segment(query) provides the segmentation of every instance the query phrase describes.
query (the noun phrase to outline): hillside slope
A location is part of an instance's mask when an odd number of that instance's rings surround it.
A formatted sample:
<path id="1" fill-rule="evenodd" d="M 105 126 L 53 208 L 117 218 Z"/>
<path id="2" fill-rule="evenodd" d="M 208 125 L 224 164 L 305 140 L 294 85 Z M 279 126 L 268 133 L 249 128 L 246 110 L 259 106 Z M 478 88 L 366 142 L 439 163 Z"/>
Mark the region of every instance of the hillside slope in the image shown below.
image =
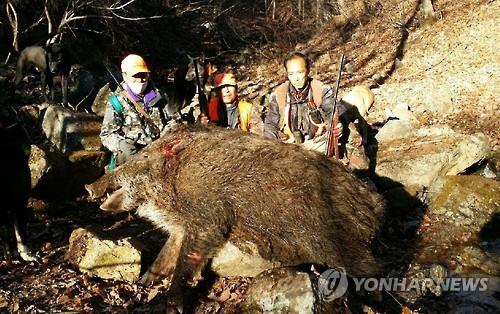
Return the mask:
<path id="1" fill-rule="evenodd" d="M 449 0 L 435 1 L 434 7 L 439 19 L 433 22 L 423 21 L 419 9 L 419 0 L 386 1 L 374 10 L 356 20 L 334 20 L 321 28 L 308 43 L 296 45 L 296 49 L 307 53 L 313 61 L 312 76 L 334 85 L 340 52 L 345 52 L 348 64 L 343 74 L 340 94 L 358 84 L 369 84 L 378 96 L 367 120 L 372 123 L 383 118 L 384 108 L 390 108 L 399 103 L 407 104 L 423 125 L 436 124 L 448 124 L 453 128 L 464 133 L 482 132 L 490 138 L 493 150 L 497 150 L 500 140 L 500 123 L 497 118 L 499 107 L 496 99 L 500 95 L 498 74 L 500 66 L 500 40 L 496 26 L 500 21 L 500 5 L 497 1 L 471 0 L 458 2 Z M 274 85 L 286 79 L 280 59 L 261 58 L 248 68 L 239 69 L 248 72 L 252 81 L 265 86 Z M 260 53 L 267 54 L 265 49 Z"/>

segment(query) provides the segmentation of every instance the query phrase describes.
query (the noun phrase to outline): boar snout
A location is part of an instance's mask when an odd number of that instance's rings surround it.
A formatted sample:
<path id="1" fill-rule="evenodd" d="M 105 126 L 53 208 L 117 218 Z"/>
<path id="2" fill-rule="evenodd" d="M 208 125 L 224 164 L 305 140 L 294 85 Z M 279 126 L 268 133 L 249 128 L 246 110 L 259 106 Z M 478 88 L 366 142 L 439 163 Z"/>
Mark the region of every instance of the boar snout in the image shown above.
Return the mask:
<path id="1" fill-rule="evenodd" d="M 124 201 L 124 188 L 122 187 L 116 191 L 111 194 L 103 203 L 100 207 L 100 209 L 106 212 L 116 213 L 121 212 L 128 211 L 123 207 Z"/>

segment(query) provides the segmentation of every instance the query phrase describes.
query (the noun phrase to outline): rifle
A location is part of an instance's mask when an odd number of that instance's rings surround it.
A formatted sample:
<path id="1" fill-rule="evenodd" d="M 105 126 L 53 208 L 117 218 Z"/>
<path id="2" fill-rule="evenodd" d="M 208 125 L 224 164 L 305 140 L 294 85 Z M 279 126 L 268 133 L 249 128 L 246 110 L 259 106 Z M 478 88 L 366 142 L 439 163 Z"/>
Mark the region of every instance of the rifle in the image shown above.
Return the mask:
<path id="1" fill-rule="evenodd" d="M 117 85 L 117 89 L 121 95 L 127 98 L 133 104 L 135 108 L 146 120 L 150 124 L 152 132 L 159 136 L 160 134 L 160 130 L 154 121 L 151 117 L 145 110 L 142 105 L 138 104 L 128 93 L 122 86 L 107 65 L 103 63 L 104 67 L 113 79 Z M 120 114 L 123 112 L 123 106 L 119 101 L 115 93 L 112 93 L 110 101 L 115 111 Z"/>
<path id="2" fill-rule="evenodd" d="M 208 117 L 208 101 L 204 92 L 199 75 L 197 63 L 197 58 L 193 58 L 190 60 L 192 60 L 194 67 L 195 71 L 196 81 L 198 89 L 198 102 L 199 100 L 201 114 L 206 115 L 204 116 Z"/>
<path id="3" fill-rule="evenodd" d="M 338 92 L 340 84 L 340 80 L 343 66 L 344 58 L 343 52 L 341 55 L 338 73 L 337 76 L 335 92 L 334 97 L 334 112 L 332 116 L 332 119 L 328 133 L 328 137 L 327 144 L 325 148 L 325 156 L 332 156 L 332 153 L 334 153 L 335 159 L 339 159 L 338 139 L 335 135 L 334 129 L 339 121 L 339 117 L 337 101 Z"/>

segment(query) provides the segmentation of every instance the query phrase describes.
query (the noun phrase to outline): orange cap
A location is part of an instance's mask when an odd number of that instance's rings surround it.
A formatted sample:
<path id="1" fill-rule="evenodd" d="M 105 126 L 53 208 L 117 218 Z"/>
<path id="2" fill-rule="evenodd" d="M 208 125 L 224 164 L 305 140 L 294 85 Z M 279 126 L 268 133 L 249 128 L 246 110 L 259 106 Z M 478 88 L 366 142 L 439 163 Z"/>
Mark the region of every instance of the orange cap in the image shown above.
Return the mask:
<path id="1" fill-rule="evenodd" d="M 125 57 L 121 63 L 121 70 L 131 76 L 132 76 L 138 73 L 145 72 L 149 73 L 150 71 L 145 61 L 141 56 L 134 54 L 130 54 L 126 58 Z"/>
<path id="2" fill-rule="evenodd" d="M 237 82 L 235 77 L 233 74 L 229 73 L 221 73 L 217 75 L 214 80 L 215 81 L 215 85 L 214 88 L 219 88 L 225 86 L 237 86 Z"/>

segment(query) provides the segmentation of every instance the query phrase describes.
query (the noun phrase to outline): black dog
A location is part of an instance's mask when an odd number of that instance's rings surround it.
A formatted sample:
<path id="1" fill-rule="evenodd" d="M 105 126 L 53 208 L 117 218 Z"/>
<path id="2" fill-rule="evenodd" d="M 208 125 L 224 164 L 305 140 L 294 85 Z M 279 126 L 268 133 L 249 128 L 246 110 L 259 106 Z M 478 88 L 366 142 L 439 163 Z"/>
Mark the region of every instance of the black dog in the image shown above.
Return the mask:
<path id="1" fill-rule="evenodd" d="M 55 75 L 60 75 L 61 81 L 63 100 L 63 105 L 67 105 L 68 78 L 71 65 L 69 54 L 62 44 L 58 43 L 54 43 L 45 47 L 39 46 L 30 46 L 23 49 L 20 54 L 17 62 L 16 75 L 14 82 L 14 86 L 17 87 L 26 74 L 30 67 L 33 65 L 40 74 L 42 91 L 46 102 L 48 100 L 45 88 L 47 84 L 51 95 L 51 101 L 54 101 L 54 88 L 53 79 Z"/>
<path id="2" fill-rule="evenodd" d="M 0 169 L 2 184 L 2 188 L 0 188 L 1 212 L 2 218 L 0 220 L 2 246 L 5 256 L 9 256 L 12 252 L 17 251 L 22 259 L 26 261 L 33 261 L 37 258 L 30 253 L 24 242 L 26 235 L 26 229 L 29 212 L 27 208 L 27 203 L 31 188 L 31 179 L 30 170 L 28 164 L 28 157 L 25 151 L 25 147 L 19 139 L 22 135 L 18 129 L 7 122 L 6 119 L 0 117 Z"/>

